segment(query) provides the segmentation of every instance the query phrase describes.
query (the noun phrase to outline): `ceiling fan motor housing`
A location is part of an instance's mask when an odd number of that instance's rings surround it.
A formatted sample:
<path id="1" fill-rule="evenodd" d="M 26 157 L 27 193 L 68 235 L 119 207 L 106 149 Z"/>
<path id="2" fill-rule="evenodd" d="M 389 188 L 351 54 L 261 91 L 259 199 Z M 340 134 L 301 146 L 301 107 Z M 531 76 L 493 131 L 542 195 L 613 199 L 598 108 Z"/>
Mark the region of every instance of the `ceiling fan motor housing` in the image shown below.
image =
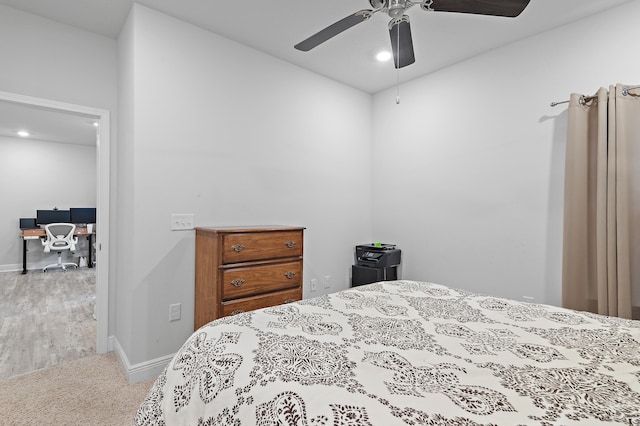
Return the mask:
<path id="1" fill-rule="evenodd" d="M 369 0 L 369 2 L 374 9 L 378 9 L 382 8 L 390 17 L 395 18 L 401 16 L 407 8 L 407 0 Z"/>
<path id="2" fill-rule="evenodd" d="M 393 18 L 403 15 L 406 8 L 406 0 L 389 0 L 388 9 L 388 15 Z"/>

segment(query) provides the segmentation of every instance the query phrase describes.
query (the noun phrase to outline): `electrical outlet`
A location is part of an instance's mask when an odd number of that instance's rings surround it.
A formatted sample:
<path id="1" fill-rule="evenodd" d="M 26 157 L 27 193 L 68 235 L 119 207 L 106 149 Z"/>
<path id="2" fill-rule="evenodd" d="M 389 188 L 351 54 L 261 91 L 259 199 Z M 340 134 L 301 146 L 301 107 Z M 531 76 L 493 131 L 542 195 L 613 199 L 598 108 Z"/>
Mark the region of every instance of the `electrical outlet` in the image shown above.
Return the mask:
<path id="1" fill-rule="evenodd" d="M 171 230 L 189 230 L 193 229 L 194 225 L 194 214 L 171 214 Z"/>
<path id="2" fill-rule="evenodd" d="M 171 304 L 169 307 L 170 313 L 169 317 L 169 321 L 176 321 L 181 319 L 181 303 L 177 303 L 175 304 Z"/>
<path id="3" fill-rule="evenodd" d="M 327 289 L 331 288 L 331 277 L 330 275 L 326 275 L 324 278 L 324 288 Z"/>
<path id="4" fill-rule="evenodd" d="M 311 290 L 313 292 L 317 291 L 317 278 L 316 280 L 315 278 L 310 280 Z"/>

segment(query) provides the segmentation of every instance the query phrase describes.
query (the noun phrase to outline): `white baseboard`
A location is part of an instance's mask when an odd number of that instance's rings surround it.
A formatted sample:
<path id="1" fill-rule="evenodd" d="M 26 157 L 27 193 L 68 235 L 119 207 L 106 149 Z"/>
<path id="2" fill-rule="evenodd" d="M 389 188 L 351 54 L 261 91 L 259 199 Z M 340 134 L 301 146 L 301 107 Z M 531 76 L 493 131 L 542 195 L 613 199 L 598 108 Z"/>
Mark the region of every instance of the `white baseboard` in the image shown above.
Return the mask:
<path id="1" fill-rule="evenodd" d="M 157 358 L 133 365 L 129 361 L 123 349 L 115 337 L 109 337 L 109 345 L 115 353 L 119 360 L 126 376 L 129 384 L 133 384 L 157 378 L 174 356 L 173 354 Z"/>
<path id="2" fill-rule="evenodd" d="M 9 272 L 13 272 L 22 271 L 22 265 L 20 264 L 7 264 L 3 265 L 0 265 L 0 273 Z"/>

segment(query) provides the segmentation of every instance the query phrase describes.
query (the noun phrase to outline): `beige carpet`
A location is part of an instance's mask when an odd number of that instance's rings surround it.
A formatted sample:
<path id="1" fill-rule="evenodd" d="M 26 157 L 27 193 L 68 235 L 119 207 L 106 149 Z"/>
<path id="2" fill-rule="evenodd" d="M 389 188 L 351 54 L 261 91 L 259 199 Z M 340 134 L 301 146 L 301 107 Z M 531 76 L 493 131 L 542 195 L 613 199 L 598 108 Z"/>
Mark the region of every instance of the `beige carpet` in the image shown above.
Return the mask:
<path id="1" fill-rule="evenodd" d="M 27 425 L 106 425 L 122 426 L 131 424 L 135 412 L 153 383 L 149 381 L 132 385 L 128 385 L 120 364 L 113 353 L 102 355 L 94 355 L 46 369 L 0 381 L 0 426 Z"/>

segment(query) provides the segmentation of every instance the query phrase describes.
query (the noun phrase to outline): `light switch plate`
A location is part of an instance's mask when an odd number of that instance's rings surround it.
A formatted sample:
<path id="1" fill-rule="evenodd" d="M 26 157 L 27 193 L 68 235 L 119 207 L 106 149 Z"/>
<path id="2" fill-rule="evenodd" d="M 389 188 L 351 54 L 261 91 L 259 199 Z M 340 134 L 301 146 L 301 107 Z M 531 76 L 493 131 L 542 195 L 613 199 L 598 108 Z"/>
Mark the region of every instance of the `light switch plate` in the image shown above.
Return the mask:
<path id="1" fill-rule="evenodd" d="M 171 214 L 171 230 L 190 230 L 194 228 L 194 214 Z"/>

